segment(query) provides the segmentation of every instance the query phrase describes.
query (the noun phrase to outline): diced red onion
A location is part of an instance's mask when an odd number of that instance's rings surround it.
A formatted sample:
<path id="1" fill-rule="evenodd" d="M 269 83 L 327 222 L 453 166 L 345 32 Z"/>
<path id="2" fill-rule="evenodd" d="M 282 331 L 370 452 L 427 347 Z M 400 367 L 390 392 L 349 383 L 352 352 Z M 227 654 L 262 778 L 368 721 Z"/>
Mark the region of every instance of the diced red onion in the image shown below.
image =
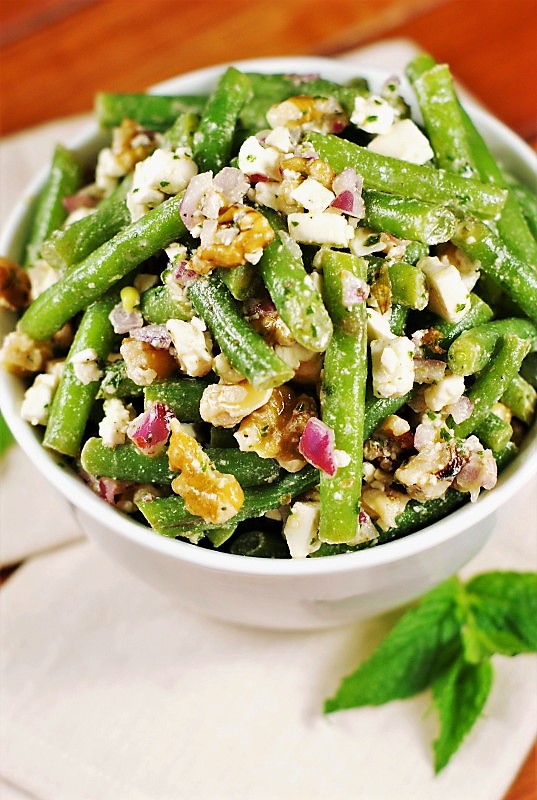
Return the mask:
<path id="1" fill-rule="evenodd" d="M 336 175 L 332 182 L 332 189 L 336 197 L 331 205 L 336 208 L 342 210 L 349 215 L 358 218 L 362 218 L 365 212 L 364 203 L 361 194 L 363 186 L 363 180 L 362 176 L 357 174 L 354 168 L 348 167 Z"/>
<path id="2" fill-rule="evenodd" d="M 461 423 L 470 417 L 473 411 L 474 405 L 471 399 L 465 395 L 462 395 L 456 402 L 447 406 L 445 410 L 447 413 L 451 415 L 455 423 Z"/>
<path id="3" fill-rule="evenodd" d="M 62 203 L 65 210 L 70 213 L 81 208 L 94 208 L 97 204 L 99 199 L 96 194 L 92 194 L 87 187 L 74 194 L 63 198 Z"/>
<path id="4" fill-rule="evenodd" d="M 193 229 L 199 222 L 199 218 L 201 213 L 200 208 L 203 197 L 212 187 L 212 172 L 208 171 L 196 175 L 190 180 L 182 200 L 180 207 L 180 215 L 182 220 L 189 231 Z"/>
<path id="5" fill-rule="evenodd" d="M 346 308 L 350 308 L 354 306 L 365 302 L 369 295 L 370 289 L 369 285 L 364 281 L 358 278 L 349 271 L 345 270 L 341 274 L 342 292 L 342 303 Z"/>
<path id="6" fill-rule="evenodd" d="M 98 492 L 105 501 L 111 505 L 116 506 L 118 496 L 120 496 L 133 486 L 133 483 L 108 477 L 101 477 L 98 481 Z"/>
<path id="7" fill-rule="evenodd" d="M 427 446 L 434 443 L 436 436 L 436 428 L 428 421 L 424 421 L 417 426 L 414 433 L 414 448 L 419 452 Z"/>
<path id="8" fill-rule="evenodd" d="M 315 417 L 311 417 L 307 422 L 299 442 L 298 450 L 307 462 L 320 469 L 330 476 L 336 475 L 337 467 L 335 452 L 335 439 L 333 430 L 319 419 Z"/>
<path id="9" fill-rule="evenodd" d="M 130 423 L 127 429 L 127 435 L 142 452 L 147 455 L 155 455 L 162 450 L 166 443 L 170 432 L 170 422 L 175 416 L 171 410 L 162 402 L 155 402 L 147 409 Z"/>
<path id="10" fill-rule="evenodd" d="M 444 376 L 447 365 L 446 363 L 438 359 L 427 359 L 418 357 L 413 359 L 414 369 L 414 379 L 416 383 L 423 384 L 432 384 L 441 380 Z"/>
<path id="11" fill-rule="evenodd" d="M 251 183 L 255 184 L 272 181 L 271 180 L 270 176 L 260 173 L 253 173 L 249 176 Z"/>
<path id="12" fill-rule="evenodd" d="M 196 272 L 188 268 L 188 261 L 182 261 L 174 267 L 173 278 L 180 286 L 189 286 L 192 282 L 196 280 L 198 276 Z"/>
<path id="13" fill-rule="evenodd" d="M 476 500 L 479 494 L 480 488 L 491 489 L 496 485 L 497 479 L 497 464 L 490 450 L 486 450 L 479 453 L 472 453 L 469 459 L 459 472 L 456 479 L 456 486 L 461 491 L 466 491 L 470 492 L 472 502 Z"/>
<path id="14" fill-rule="evenodd" d="M 224 195 L 224 200 L 227 205 L 231 205 L 242 202 L 244 196 L 250 187 L 250 181 L 243 172 L 236 168 L 227 166 L 218 172 L 214 178 L 213 183 L 214 187 Z"/>
<path id="15" fill-rule="evenodd" d="M 122 303 L 120 301 L 112 310 L 109 315 L 109 319 L 112 324 L 115 333 L 120 334 L 125 334 L 143 326 L 144 321 L 141 312 L 136 310 L 130 312 L 126 311 Z"/>
<path id="16" fill-rule="evenodd" d="M 172 344 L 172 340 L 170 335 L 167 330 L 165 325 L 161 324 L 151 324 L 132 330 L 130 334 L 132 338 L 149 343 L 153 347 L 157 349 L 169 349 Z"/>

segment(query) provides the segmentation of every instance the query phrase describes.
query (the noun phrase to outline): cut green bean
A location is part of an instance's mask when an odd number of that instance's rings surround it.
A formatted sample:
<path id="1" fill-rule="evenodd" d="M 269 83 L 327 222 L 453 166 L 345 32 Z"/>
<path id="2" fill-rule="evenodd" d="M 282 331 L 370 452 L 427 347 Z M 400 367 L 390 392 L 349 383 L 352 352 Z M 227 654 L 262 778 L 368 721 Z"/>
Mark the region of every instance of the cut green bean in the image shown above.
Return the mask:
<path id="1" fill-rule="evenodd" d="M 185 297 L 174 296 L 167 285 L 159 285 L 146 290 L 141 294 L 139 309 L 147 322 L 155 324 L 164 324 L 171 319 L 177 319 L 185 321 L 189 321 L 193 315 L 192 307 L 185 294 Z"/>
<path id="2" fill-rule="evenodd" d="M 247 263 L 231 268 L 217 268 L 220 276 L 232 295 L 236 300 L 243 301 L 256 295 L 262 287 L 262 284 L 257 267 L 250 263 Z"/>
<path id="3" fill-rule="evenodd" d="M 169 408 L 180 421 L 189 423 L 194 422 L 198 423 L 202 422 L 199 409 L 200 403 L 204 390 L 209 384 L 208 380 L 183 377 L 179 379 L 172 378 L 162 381 L 156 381 L 143 389 L 145 404 L 162 401 Z"/>
<path id="4" fill-rule="evenodd" d="M 486 219 L 494 219 L 503 207 L 507 194 L 505 190 L 476 180 L 459 176 L 443 170 L 433 170 L 430 166 L 418 165 L 388 156 L 378 154 L 358 145 L 330 134 L 326 135 L 313 132 L 307 136 L 320 158 L 328 162 L 337 173 L 348 167 L 352 167 L 363 176 L 365 188 L 396 194 L 403 197 L 412 198 L 435 204 L 443 204 L 465 212 L 471 212 Z"/>
<path id="5" fill-rule="evenodd" d="M 506 334 L 511 334 L 528 340 L 530 349 L 533 350 L 537 348 L 537 327 L 528 320 L 520 318 L 507 318 L 486 323 L 472 328 L 462 333 L 450 346 L 447 357 L 449 367 L 454 374 L 465 375 L 472 375 L 479 372 L 486 366 L 493 354 L 496 344 L 500 337 Z"/>
<path id="6" fill-rule="evenodd" d="M 429 295 L 425 276 L 422 270 L 415 266 L 402 261 L 400 262 L 394 262 L 388 266 L 388 271 L 390 280 L 392 295 L 392 301 L 417 310 L 422 310 L 427 307 Z"/>
<path id="7" fill-rule="evenodd" d="M 63 200 L 77 191 L 80 185 L 81 177 L 81 167 L 72 153 L 61 145 L 57 145 L 54 152 L 50 169 L 46 182 L 38 197 L 31 228 L 27 243 L 24 263 L 26 267 L 31 267 L 40 254 L 41 245 L 49 238 L 52 233 L 62 225 L 67 216 L 67 212 L 63 204 Z"/>
<path id="8" fill-rule="evenodd" d="M 276 232 L 274 240 L 265 248 L 258 264 L 258 268 L 276 309 L 298 343 L 310 350 L 317 352 L 324 352 L 332 335 L 333 325 L 320 293 L 305 269 L 300 248 L 283 227 L 278 215 L 267 210 L 266 215 Z"/>
<path id="9" fill-rule="evenodd" d="M 194 136 L 199 124 L 199 115 L 192 112 L 186 112 L 179 115 L 172 125 L 166 132 L 164 136 L 165 143 L 173 148 L 184 147 L 192 150 Z"/>
<path id="10" fill-rule="evenodd" d="M 193 155 L 200 172 L 211 170 L 217 172 L 228 164 L 231 153 L 234 133 L 238 118 L 242 109 L 252 97 L 252 88 L 249 78 L 243 73 L 233 67 L 228 67 L 219 80 L 217 85 L 208 100 L 201 117 L 197 131 L 194 137 L 194 148 Z"/>
<path id="11" fill-rule="evenodd" d="M 243 506 L 233 518 L 234 523 L 261 516 L 268 511 L 279 508 L 281 505 L 290 503 L 292 499 L 317 485 L 319 481 L 319 475 L 316 469 L 306 467 L 299 472 L 287 475 L 270 485 L 250 488 L 244 492 L 245 497 Z M 172 497 L 145 499 L 140 498 L 136 501 L 139 509 L 154 530 L 161 535 L 173 538 L 183 535 L 187 532 L 206 531 L 221 527 L 216 524 L 209 524 L 200 517 L 191 514 L 186 510 L 183 499 L 177 495 Z"/>
<path id="12" fill-rule="evenodd" d="M 365 221 L 368 226 L 378 231 L 385 231 L 399 238 L 414 240 L 430 245 L 446 242 L 450 240 L 457 227 L 457 218 L 448 208 L 442 205 L 436 205 L 413 198 L 402 197 L 370 189 L 365 189 L 362 194 L 365 207 Z"/>
<path id="13" fill-rule="evenodd" d="M 262 558 L 289 558 L 290 554 L 286 543 L 280 532 L 269 530 L 247 530 L 236 534 L 230 542 L 228 549 L 231 554 L 243 556 Z M 206 534 L 210 536 L 210 530 Z"/>
<path id="14" fill-rule="evenodd" d="M 104 374 L 97 395 L 97 399 L 121 398 L 141 396 L 143 392 L 143 387 L 135 383 L 128 377 L 126 367 L 125 361 L 121 358 L 105 365 Z"/>
<path id="15" fill-rule="evenodd" d="M 237 525 L 235 524 L 231 524 L 215 529 L 209 530 L 205 532 L 207 537 L 214 548 L 219 548 L 227 542 L 236 531 Z"/>
<path id="16" fill-rule="evenodd" d="M 441 351 L 446 351 L 454 340 L 458 337 L 465 331 L 479 325 L 489 322 L 493 316 L 493 312 L 490 306 L 486 303 L 475 293 L 470 293 L 470 307 L 468 311 L 461 319 L 456 322 L 450 322 L 438 319 L 430 320 L 430 326 L 437 332 L 438 337 L 435 341 L 435 347 L 440 348 Z M 437 355 L 438 351 L 424 344 L 425 354 L 430 357 Z"/>
<path id="17" fill-rule="evenodd" d="M 465 438 L 470 435 L 488 414 L 491 410 L 493 405 L 499 400 L 520 369 L 521 364 L 529 349 L 529 341 L 507 333 L 499 340 L 494 356 L 471 387 L 466 393 L 472 402 L 473 409 L 470 415 L 466 420 L 452 425 L 456 436 L 460 438 Z M 448 418 L 448 425 L 453 421 Z"/>
<path id="18" fill-rule="evenodd" d="M 186 230 L 179 214 L 181 198 L 177 196 L 171 198 L 122 230 L 96 250 L 41 294 L 37 298 L 20 319 L 19 324 L 21 330 L 33 339 L 43 340 L 48 338 L 77 313 L 99 297 L 145 260 L 182 236 Z"/>
<path id="19" fill-rule="evenodd" d="M 367 321 L 365 301 L 359 301 L 349 306 L 345 293 L 345 279 L 348 274 L 358 282 L 365 282 L 367 271 L 366 260 L 346 253 L 327 250 L 322 252 L 320 262 L 322 268 L 325 300 L 334 325 L 334 333 L 325 354 L 321 394 L 322 419 L 334 432 L 335 446 L 348 456 L 349 464 L 339 467 L 333 476 L 320 472 L 320 506 L 319 539 L 326 542 L 346 542 L 356 538 L 359 527 L 364 431 L 364 409 L 367 372 Z"/>
<path id="20" fill-rule="evenodd" d="M 242 315 L 235 301 L 223 283 L 219 275 L 213 273 L 206 277 L 200 278 L 192 283 L 189 288 L 189 296 L 198 314 L 204 321 L 231 364 L 239 373 L 245 376 L 252 385 L 259 389 L 267 389 L 282 385 L 294 376 L 294 372 L 250 326 Z"/>
<path id="21" fill-rule="evenodd" d="M 131 219 L 125 200 L 128 191 L 132 181 L 128 178 L 121 182 L 111 195 L 103 200 L 95 211 L 84 217 L 74 222 L 66 228 L 59 228 L 44 242 L 41 248 L 41 254 L 46 261 L 56 268 L 63 270 L 81 261 L 130 223 Z"/>
<path id="22" fill-rule="evenodd" d="M 369 387 L 366 394 L 365 405 L 364 428 L 364 441 L 368 439 L 381 422 L 388 416 L 396 413 L 412 398 L 412 391 L 400 397 L 378 398 L 374 396 L 371 387 Z"/>
<path id="23" fill-rule="evenodd" d="M 501 402 L 505 404 L 510 410 L 512 414 L 527 425 L 530 425 L 535 415 L 537 407 L 537 392 L 533 386 L 520 375 L 517 375 L 511 382 L 501 397 Z"/>
<path id="24" fill-rule="evenodd" d="M 513 429 L 511 425 L 491 411 L 476 427 L 474 432 L 485 446 L 491 449 L 494 454 L 503 450 L 511 440 L 513 435 Z"/>
<path id="25" fill-rule="evenodd" d="M 139 483 L 153 483 L 159 485 L 168 485 L 179 472 L 170 469 L 168 457 L 166 452 L 151 456 L 145 455 L 135 444 L 128 442 L 112 447 L 106 446 L 100 438 L 94 437 L 87 440 L 81 452 L 81 462 L 83 470 L 96 477 L 106 477 Z M 244 453 L 238 450 L 209 448 L 205 451 L 217 470 L 223 473 L 234 475 L 243 487 L 257 486 L 275 481 L 279 477 L 280 471 L 279 465 L 273 459 L 263 459 L 253 452 Z"/>
<path id="26" fill-rule="evenodd" d="M 189 113 L 200 114 L 203 110 L 207 100 L 206 96 L 196 95 L 170 96 L 136 93 L 118 93 L 102 92 L 97 94 L 95 102 L 95 112 L 99 125 L 104 128 L 118 127 L 125 118 L 133 119 L 142 126 L 151 130 L 163 132 L 168 130 L 181 114 Z"/>
<path id="27" fill-rule="evenodd" d="M 111 293 L 88 307 L 81 320 L 65 363 L 59 385 L 53 399 L 43 441 L 44 446 L 65 455 L 74 457 L 78 455 L 90 413 L 99 388 L 101 375 L 98 366 L 108 355 L 114 339 L 114 332 L 108 316 L 118 299 L 116 293 Z M 83 364 L 87 360 L 89 365 Z"/>

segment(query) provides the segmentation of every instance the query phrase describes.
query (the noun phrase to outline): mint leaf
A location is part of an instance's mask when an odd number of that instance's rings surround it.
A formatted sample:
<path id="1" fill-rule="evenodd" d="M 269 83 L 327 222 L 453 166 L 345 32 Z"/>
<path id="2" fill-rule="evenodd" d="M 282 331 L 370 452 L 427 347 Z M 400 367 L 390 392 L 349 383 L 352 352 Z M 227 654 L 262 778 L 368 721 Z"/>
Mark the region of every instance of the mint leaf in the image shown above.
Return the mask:
<path id="1" fill-rule="evenodd" d="M 467 621 L 462 633 L 467 660 L 475 662 L 479 660 L 479 650 L 511 656 L 521 653 L 537 652 L 537 573 L 506 572 L 490 572 L 477 576 L 468 583 L 465 590 L 467 615 Z"/>
<path id="2" fill-rule="evenodd" d="M 446 765 L 476 721 L 481 714 L 492 685 L 493 671 L 490 658 L 479 664 L 469 664 L 459 657 L 434 679 L 432 686 L 433 698 L 439 714 L 441 728 L 438 738 L 434 741 L 435 764 L 436 773 L 440 772 Z"/>
<path id="3" fill-rule="evenodd" d="M 363 705 L 379 705 L 395 699 L 401 699 L 412 696 L 428 687 L 436 674 L 442 669 L 459 649 L 459 638 L 460 624 L 457 614 L 456 597 L 462 589 L 457 578 L 452 578 L 426 594 L 417 607 L 406 612 L 371 656 L 354 673 L 343 679 L 334 697 L 326 700 L 325 713 Z"/>
<path id="4" fill-rule="evenodd" d="M 0 455 L 1 457 L 13 442 L 14 440 L 10 430 L 7 425 L 2 415 L 0 413 Z"/>

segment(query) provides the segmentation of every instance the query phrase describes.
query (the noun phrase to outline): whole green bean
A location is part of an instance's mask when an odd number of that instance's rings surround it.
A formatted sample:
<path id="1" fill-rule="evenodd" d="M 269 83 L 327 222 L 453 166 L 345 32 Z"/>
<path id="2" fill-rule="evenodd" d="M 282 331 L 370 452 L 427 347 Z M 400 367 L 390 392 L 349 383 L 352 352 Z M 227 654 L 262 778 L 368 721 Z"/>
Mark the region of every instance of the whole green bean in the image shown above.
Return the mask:
<path id="1" fill-rule="evenodd" d="M 61 277 L 58 281 L 38 296 L 19 320 L 20 329 L 29 336 L 37 340 L 47 339 L 78 312 L 99 297 L 146 259 L 182 236 L 186 230 L 179 214 L 181 198 L 177 196 L 171 198 L 122 230 Z"/>
<path id="2" fill-rule="evenodd" d="M 323 271 L 325 300 L 334 325 L 334 332 L 325 354 L 321 393 L 321 418 L 334 432 L 336 448 L 346 453 L 350 463 L 339 467 L 333 476 L 320 472 L 320 506 L 319 539 L 326 542 L 348 542 L 356 537 L 359 525 L 364 433 L 364 409 L 367 372 L 367 322 L 365 300 L 349 306 L 345 294 L 344 285 L 345 275 L 349 274 L 359 282 L 365 282 L 368 270 L 365 260 L 347 253 L 326 250 L 321 253 L 320 263 Z"/>
<path id="3" fill-rule="evenodd" d="M 520 318 L 507 318 L 486 323 L 469 329 L 465 331 L 453 341 L 449 348 L 447 358 L 449 367 L 454 374 L 465 375 L 472 375 L 479 372 L 485 367 L 492 356 L 496 344 L 500 337 L 506 334 L 512 334 L 529 341 L 531 350 L 537 349 L 537 326 L 528 320 Z"/>
<path id="4" fill-rule="evenodd" d="M 41 254 L 48 263 L 57 268 L 63 270 L 81 261 L 113 236 L 130 222 L 131 218 L 125 200 L 132 181 L 128 177 L 117 186 L 113 193 L 103 200 L 94 212 L 74 222 L 66 228 L 57 228 L 41 247 Z"/>
<path id="5" fill-rule="evenodd" d="M 313 132 L 308 134 L 308 138 L 320 158 L 328 162 L 337 173 L 348 167 L 352 167 L 364 177 L 364 187 L 436 204 L 443 204 L 466 213 L 470 212 L 486 219 L 494 219 L 503 207 L 507 194 L 505 190 L 470 178 L 464 178 L 441 169 L 437 170 L 425 165 L 418 165 L 395 158 L 375 153 L 363 147 L 330 134 L 326 135 Z"/>
<path id="6" fill-rule="evenodd" d="M 57 145 L 54 151 L 51 166 L 46 182 L 37 199 L 29 236 L 27 242 L 24 263 L 26 267 L 31 267 L 35 260 L 39 257 L 41 245 L 54 231 L 60 227 L 67 217 L 67 213 L 63 203 L 64 199 L 78 190 L 81 179 L 81 167 L 72 153 L 61 145 Z"/>
<path id="7" fill-rule="evenodd" d="M 189 288 L 189 296 L 198 314 L 204 321 L 233 367 L 258 389 L 274 388 L 285 383 L 293 377 L 294 371 L 276 355 L 275 351 L 255 332 L 243 317 L 236 303 L 218 275 L 213 272 L 209 276 L 200 278 L 192 283 Z"/>
<path id="8" fill-rule="evenodd" d="M 305 270 L 300 249 L 284 229 L 277 215 L 267 210 L 265 214 L 276 231 L 275 239 L 264 249 L 263 254 L 257 266 L 273 302 L 281 317 L 298 343 L 314 352 L 324 352 L 332 335 L 333 325 L 320 293 Z"/>
<path id="9" fill-rule="evenodd" d="M 464 438 L 470 435 L 488 414 L 493 406 L 501 397 L 513 379 L 519 372 L 522 361 L 527 354 L 530 346 L 529 341 L 510 334 L 506 334 L 500 338 L 492 358 L 471 387 L 466 393 L 472 402 L 473 408 L 472 412 L 466 420 L 451 425 L 457 437 Z M 448 416 L 448 425 L 453 422 Z"/>
<path id="10" fill-rule="evenodd" d="M 170 469 L 168 457 L 166 452 L 151 456 L 144 454 L 135 444 L 128 442 L 112 447 L 106 446 L 100 438 L 94 437 L 86 440 L 80 456 L 82 468 L 88 473 L 96 477 L 108 477 L 120 480 L 161 485 L 169 484 L 178 473 Z M 244 453 L 234 449 L 218 449 L 210 448 L 205 451 L 218 471 L 234 475 L 244 488 L 273 482 L 279 477 L 280 471 L 279 465 L 273 459 L 263 459 L 253 452 Z"/>
<path id="11" fill-rule="evenodd" d="M 252 88 L 249 78 L 243 73 L 233 67 L 228 67 L 219 80 L 214 90 L 211 94 L 201 116 L 198 128 L 194 137 L 194 146 L 193 155 L 200 172 L 211 170 L 217 172 L 228 164 L 230 158 L 234 132 L 240 112 L 252 97 Z"/>
<path id="12" fill-rule="evenodd" d="M 287 474 L 279 480 L 269 485 L 249 488 L 244 491 L 245 498 L 243 506 L 232 519 L 234 523 L 258 517 L 271 510 L 278 508 L 283 504 L 288 504 L 293 498 L 314 487 L 320 481 L 317 469 L 306 467 L 297 473 Z M 177 495 L 168 497 L 147 499 L 139 498 L 136 502 L 139 509 L 154 530 L 161 535 L 173 538 L 197 531 L 209 531 L 221 526 L 208 523 L 200 517 L 191 514 L 186 510 L 183 499 Z"/>
<path id="13" fill-rule="evenodd" d="M 91 374 L 88 379 L 79 377 L 77 361 L 77 356 L 87 349 L 100 362 L 106 358 L 114 341 L 114 332 L 108 317 L 110 312 L 119 299 L 115 292 L 98 300 L 89 306 L 82 317 L 65 363 L 59 385 L 53 399 L 43 441 L 44 446 L 71 457 L 77 457 L 90 413 L 100 385 L 100 376 L 98 372 L 93 380 Z"/>

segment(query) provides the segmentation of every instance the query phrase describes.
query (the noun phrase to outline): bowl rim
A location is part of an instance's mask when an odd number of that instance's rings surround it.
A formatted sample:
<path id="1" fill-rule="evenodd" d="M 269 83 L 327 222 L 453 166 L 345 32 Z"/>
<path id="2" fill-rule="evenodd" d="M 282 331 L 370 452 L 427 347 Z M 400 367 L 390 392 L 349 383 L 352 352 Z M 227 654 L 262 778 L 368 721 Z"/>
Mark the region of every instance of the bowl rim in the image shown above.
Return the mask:
<path id="1" fill-rule="evenodd" d="M 44 449 L 35 430 L 18 415 L 15 386 L 20 386 L 18 377 L 0 371 L 0 408 L 18 444 L 40 471 L 69 503 L 101 524 L 137 545 L 214 572 L 277 577 L 284 579 L 357 571 L 399 562 L 435 548 L 450 539 L 464 534 L 471 527 L 489 517 L 527 483 L 537 471 L 537 437 L 534 425 L 513 462 L 503 471 L 494 490 L 481 494 L 475 503 L 469 502 L 429 526 L 403 537 L 368 549 L 318 558 L 290 559 L 267 559 L 232 554 L 208 549 L 157 534 L 150 527 L 130 518 L 104 502 L 73 471 L 62 466 L 54 455 Z M 363 75 L 371 81 L 382 81 L 398 72 L 353 62 L 314 56 L 282 56 L 226 62 L 183 73 L 150 87 L 149 92 L 161 94 L 172 91 L 188 92 L 183 88 L 177 90 L 177 84 L 210 84 L 228 64 L 246 71 L 278 72 L 323 73 L 329 77 Z M 537 160 L 531 148 L 503 123 L 468 97 L 464 102 L 480 128 L 492 129 L 504 148 L 514 151 L 517 157 L 531 172 L 532 160 Z M 9 215 L 0 239 L 0 253 L 12 251 L 28 213 L 31 200 L 41 186 L 48 171 L 46 164 L 28 185 L 21 199 Z M 87 147 L 99 137 L 96 123 L 82 123 L 80 133 L 68 144 L 75 150 Z M 398 73 L 404 90 L 407 80 Z"/>

